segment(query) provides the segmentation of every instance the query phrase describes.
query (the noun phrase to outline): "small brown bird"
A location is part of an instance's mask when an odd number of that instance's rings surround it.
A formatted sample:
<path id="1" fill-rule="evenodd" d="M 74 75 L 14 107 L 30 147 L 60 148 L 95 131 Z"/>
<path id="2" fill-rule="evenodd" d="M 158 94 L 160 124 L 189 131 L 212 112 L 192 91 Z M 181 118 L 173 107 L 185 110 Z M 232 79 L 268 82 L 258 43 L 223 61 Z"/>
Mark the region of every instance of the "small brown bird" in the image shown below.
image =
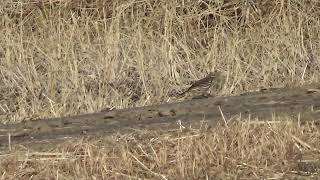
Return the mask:
<path id="1" fill-rule="evenodd" d="M 211 86 L 214 84 L 215 86 L 220 85 L 222 78 L 222 76 L 220 72 L 214 71 L 215 72 L 210 72 L 207 76 L 195 82 L 186 90 L 178 95 L 180 97 L 186 96 L 188 93 L 188 96 L 192 96 L 193 99 L 198 98 L 205 97 L 209 96 L 209 92 L 208 92 Z"/>

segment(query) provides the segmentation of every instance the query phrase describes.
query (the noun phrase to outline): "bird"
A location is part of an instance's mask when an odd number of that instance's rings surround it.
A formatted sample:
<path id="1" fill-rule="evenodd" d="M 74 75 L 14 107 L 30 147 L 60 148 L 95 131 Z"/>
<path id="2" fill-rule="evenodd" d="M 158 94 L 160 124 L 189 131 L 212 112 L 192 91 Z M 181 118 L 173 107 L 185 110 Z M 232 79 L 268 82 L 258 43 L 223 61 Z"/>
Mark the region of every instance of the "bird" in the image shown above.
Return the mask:
<path id="1" fill-rule="evenodd" d="M 215 88 L 217 89 L 217 85 L 218 86 L 220 86 L 223 78 L 221 73 L 217 71 L 213 71 L 215 72 L 210 72 L 208 75 L 201 79 L 196 81 L 187 89 L 178 95 L 178 97 L 191 97 L 192 99 L 196 99 L 210 96 L 210 95 L 209 91 L 212 86 L 216 86 Z"/>

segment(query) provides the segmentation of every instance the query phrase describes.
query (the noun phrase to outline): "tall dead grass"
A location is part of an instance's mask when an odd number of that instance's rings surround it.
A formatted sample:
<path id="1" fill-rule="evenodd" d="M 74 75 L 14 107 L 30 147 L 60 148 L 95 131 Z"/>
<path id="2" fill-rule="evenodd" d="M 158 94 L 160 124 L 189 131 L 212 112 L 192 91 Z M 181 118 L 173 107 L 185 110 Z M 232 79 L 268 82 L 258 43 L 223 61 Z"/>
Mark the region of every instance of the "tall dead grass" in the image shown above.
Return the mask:
<path id="1" fill-rule="evenodd" d="M 33 2 L 20 0 L 14 2 L 6 0 L 1 2 L 0 51 L 0 89 L 1 113 L 11 114 L 1 121 L 19 122 L 26 117 L 51 117 L 95 111 L 107 106 L 115 106 L 119 108 L 145 105 L 166 102 L 172 90 L 184 87 L 192 80 L 202 77 L 210 71 L 218 69 L 226 74 L 227 82 L 221 94 L 233 94 L 262 87 L 271 87 L 292 86 L 318 81 L 319 34 L 319 4 L 315 1 L 283 1 L 277 0 L 252 2 L 240 1 L 226 1 L 222 3 L 207 1 L 104 1 L 96 0 L 86 1 L 82 0 L 72 1 L 49 1 Z"/>
<path id="2" fill-rule="evenodd" d="M 310 0 L 294 1 L 287 0 L 251 1 L 238 0 L 212 1 L 170 1 L 158 0 L 134 1 L 119 0 L 113 1 L 93 0 L 53 1 L 1 0 L 0 5 L 0 121 L 13 123 L 32 118 L 55 117 L 96 111 L 107 106 L 114 106 L 118 108 L 141 106 L 166 102 L 172 91 L 182 88 L 191 81 L 202 77 L 210 71 L 221 70 L 226 76 L 226 83 L 219 94 L 229 95 L 262 87 L 272 87 L 295 86 L 319 81 L 319 30 L 319 2 Z M 194 129 L 187 131 L 160 132 L 140 131 L 136 133 L 103 138 L 71 142 L 44 153 L 16 149 L 1 156 L 0 167 L 1 179 L 24 179 L 28 178 L 65 179 L 146 179 L 231 179 L 292 178 L 296 177 L 303 178 L 304 172 L 309 173 L 307 177 L 315 176 L 319 168 L 319 130 L 317 126 L 310 124 L 302 126 L 298 123 L 263 124 L 240 123 L 227 127 L 218 127 L 213 130 Z"/>

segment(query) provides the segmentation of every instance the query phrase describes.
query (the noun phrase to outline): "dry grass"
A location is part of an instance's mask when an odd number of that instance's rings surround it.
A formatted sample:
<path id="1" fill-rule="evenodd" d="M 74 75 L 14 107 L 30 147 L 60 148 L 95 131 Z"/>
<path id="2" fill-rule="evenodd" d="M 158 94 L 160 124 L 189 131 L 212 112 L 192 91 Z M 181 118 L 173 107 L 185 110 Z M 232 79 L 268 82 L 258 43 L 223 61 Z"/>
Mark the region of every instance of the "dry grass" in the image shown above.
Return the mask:
<path id="1" fill-rule="evenodd" d="M 280 0 L 258 1 L 254 2 L 241 0 L 209 1 L 132 1 L 118 0 L 114 1 L 92 0 L 53 1 L 3 0 L 0 5 L 0 120 L 5 123 L 12 123 L 39 117 L 56 117 L 96 111 L 108 106 L 114 106 L 118 108 L 149 105 L 166 102 L 172 91 L 185 87 L 190 81 L 202 77 L 209 72 L 217 69 L 223 72 L 227 78 L 225 86 L 219 94 L 228 95 L 264 87 L 295 86 L 319 81 L 320 24 L 319 19 L 319 2 L 310 0 L 294 1 Z M 310 126 L 302 127 L 291 123 L 273 128 L 242 124 L 226 129 L 222 128 L 212 132 L 190 132 L 198 136 L 188 136 L 183 133 L 169 135 L 150 132 L 111 138 L 105 141 L 115 146 L 111 151 L 99 147 L 104 145 L 98 140 L 94 143 L 85 141 L 71 144 L 53 151 L 56 155 L 49 156 L 42 160 L 26 157 L 20 160 L 13 153 L 7 158 L 1 161 L 2 167 L 3 178 L 46 177 L 71 179 L 73 176 L 85 179 L 105 177 L 124 178 L 160 178 L 182 177 L 192 179 L 211 177 L 250 177 L 254 178 L 283 176 L 294 169 L 295 156 L 301 154 L 294 136 L 317 148 L 319 140 L 319 132 L 305 133 L 304 129 L 313 130 Z M 152 142 L 150 137 L 156 138 Z"/>
<path id="2" fill-rule="evenodd" d="M 177 2 L 157 1 L 86 1 L 82 0 L 68 1 L 49 1 L 41 3 L 20 0 L 15 2 L 5 0 L 0 3 L 1 20 L 0 29 L 0 74 L 0 89 L 1 111 L 11 115 L 2 121 L 18 122 L 28 117 L 54 117 L 95 111 L 107 106 L 114 106 L 119 108 L 146 105 L 165 102 L 173 90 L 183 88 L 191 81 L 202 77 L 210 71 L 218 69 L 226 74 L 228 80 L 221 94 L 233 94 L 262 87 L 271 87 L 291 86 L 318 81 L 319 34 L 318 3 L 314 1 L 291 2 L 276 0 L 261 2 L 255 4 L 238 1 L 227 2 L 221 5 L 212 2 L 208 4 L 204 1 Z"/>
<path id="3" fill-rule="evenodd" d="M 319 126 L 311 123 L 302 125 L 298 123 L 294 123 L 289 118 L 288 121 L 272 121 L 268 123 L 240 122 L 232 124 L 227 127 L 221 126 L 214 128 L 189 128 L 181 130 L 161 131 L 136 131 L 135 133 L 104 138 L 90 138 L 71 141 L 64 144 L 47 152 L 38 152 L 31 150 L 26 151 L 18 147 L 10 153 L 3 155 L 0 165 L 2 179 L 40 179 L 44 178 L 49 179 L 268 179 L 319 178 L 320 160 L 320 146 L 319 142 L 320 134 Z"/>

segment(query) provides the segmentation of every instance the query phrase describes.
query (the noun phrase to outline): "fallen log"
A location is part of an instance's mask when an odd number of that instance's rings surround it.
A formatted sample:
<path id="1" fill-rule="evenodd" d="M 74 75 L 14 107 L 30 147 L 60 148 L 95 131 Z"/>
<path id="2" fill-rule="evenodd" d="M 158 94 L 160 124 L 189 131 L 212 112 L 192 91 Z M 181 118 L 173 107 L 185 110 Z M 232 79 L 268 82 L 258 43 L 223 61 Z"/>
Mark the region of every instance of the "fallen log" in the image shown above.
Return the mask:
<path id="1" fill-rule="evenodd" d="M 320 121 L 320 91 L 316 88 L 306 88 L 276 89 L 271 89 L 248 93 L 237 96 L 223 97 L 212 97 L 201 99 L 197 99 L 175 103 L 133 108 L 108 111 L 69 117 L 36 120 L 9 125 L 0 125 L 0 146 L 6 146 L 10 143 L 13 144 L 31 142 L 49 142 L 57 140 L 61 140 L 76 136 L 99 135 L 101 134 L 106 135 L 117 132 L 125 132 L 133 128 L 166 128 L 176 126 L 178 121 L 184 125 L 198 122 L 204 120 L 208 123 L 214 125 L 224 119 L 228 120 L 240 116 L 244 118 L 251 117 L 261 120 L 266 119 L 270 120 L 272 115 L 280 115 L 284 114 L 293 117 L 300 117 L 301 121 L 306 120 Z"/>

